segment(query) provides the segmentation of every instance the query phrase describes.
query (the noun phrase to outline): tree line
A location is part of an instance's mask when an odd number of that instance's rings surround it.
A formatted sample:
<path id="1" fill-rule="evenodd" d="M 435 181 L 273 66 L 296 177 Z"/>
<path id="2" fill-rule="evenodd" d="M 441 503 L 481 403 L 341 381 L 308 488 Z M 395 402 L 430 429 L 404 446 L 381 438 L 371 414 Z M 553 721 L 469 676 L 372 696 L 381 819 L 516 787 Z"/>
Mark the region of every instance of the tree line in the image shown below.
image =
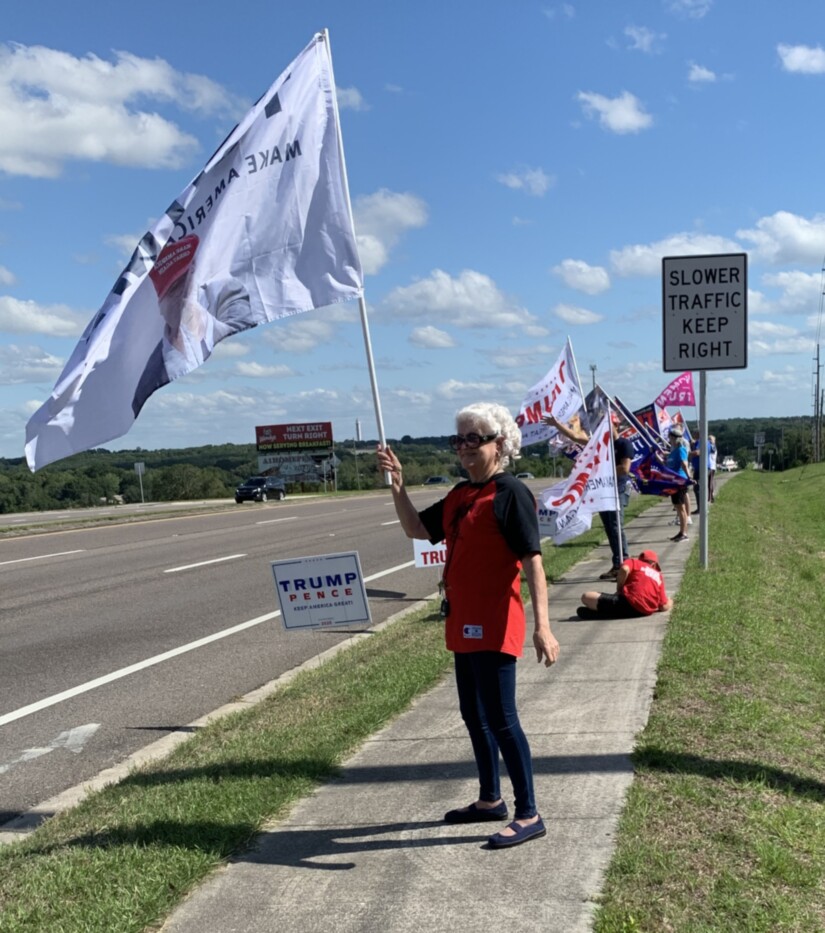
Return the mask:
<path id="1" fill-rule="evenodd" d="M 0 513 L 48 510 L 71 507 L 80 508 L 115 502 L 171 501 L 231 498 L 237 485 L 259 471 L 255 446 L 226 444 L 180 449 L 109 451 L 103 448 L 80 453 L 31 474 L 23 459 L 0 459 Z M 763 469 L 780 470 L 801 466 L 813 460 L 811 417 L 761 419 L 733 419 L 709 422 L 709 433 L 715 434 L 720 464 L 723 456 L 733 455 L 742 469 L 755 460 L 754 436 L 762 432 L 766 440 L 760 451 Z M 410 485 L 422 484 L 429 475 L 445 475 L 458 479 L 460 474 L 455 454 L 449 449 L 446 436 L 412 437 L 407 435 L 390 442 L 404 462 L 406 482 Z M 358 442 L 347 440 L 335 445 L 334 452 L 339 463 L 334 484 L 331 480 L 326 490 L 346 491 L 383 488 L 383 477 L 377 471 L 374 454 L 376 441 Z M 524 449 L 522 458 L 511 467 L 515 472 L 528 471 L 538 478 L 561 477 L 569 472 L 570 462 L 566 457 L 551 457 L 544 443 Z M 324 483 L 287 484 L 288 492 L 317 491 Z M 144 472 L 139 478 L 134 464 L 144 463 Z"/>

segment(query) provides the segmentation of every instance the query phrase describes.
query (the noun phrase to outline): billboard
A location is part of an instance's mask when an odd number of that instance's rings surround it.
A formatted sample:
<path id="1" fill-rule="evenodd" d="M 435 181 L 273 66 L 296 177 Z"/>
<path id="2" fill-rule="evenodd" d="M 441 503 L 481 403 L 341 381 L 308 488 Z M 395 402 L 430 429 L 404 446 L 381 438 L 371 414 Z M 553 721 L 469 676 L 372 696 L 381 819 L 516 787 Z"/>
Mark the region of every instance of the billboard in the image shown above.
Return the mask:
<path id="1" fill-rule="evenodd" d="M 311 423 L 256 426 L 256 447 L 259 453 L 315 450 L 329 454 L 333 445 L 332 422 Z"/>

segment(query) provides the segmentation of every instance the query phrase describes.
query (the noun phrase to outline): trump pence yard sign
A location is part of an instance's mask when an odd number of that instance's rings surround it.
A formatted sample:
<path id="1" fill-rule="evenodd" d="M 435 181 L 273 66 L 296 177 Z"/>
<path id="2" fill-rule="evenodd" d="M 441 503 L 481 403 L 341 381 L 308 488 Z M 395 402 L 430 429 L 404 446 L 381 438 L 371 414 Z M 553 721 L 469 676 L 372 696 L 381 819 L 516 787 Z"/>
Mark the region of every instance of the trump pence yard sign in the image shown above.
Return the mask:
<path id="1" fill-rule="evenodd" d="M 662 261 L 663 281 L 663 366 L 665 372 L 747 368 L 747 253 L 709 255 L 664 257 Z"/>
<path id="2" fill-rule="evenodd" d="M 273 578 L 281 609 L 285 629 L 317 628 L 356 623 L 370 623 L 371 619 L 365 585 L 357 552 L 341 553 L 275 561 L 271 563 Z"/>

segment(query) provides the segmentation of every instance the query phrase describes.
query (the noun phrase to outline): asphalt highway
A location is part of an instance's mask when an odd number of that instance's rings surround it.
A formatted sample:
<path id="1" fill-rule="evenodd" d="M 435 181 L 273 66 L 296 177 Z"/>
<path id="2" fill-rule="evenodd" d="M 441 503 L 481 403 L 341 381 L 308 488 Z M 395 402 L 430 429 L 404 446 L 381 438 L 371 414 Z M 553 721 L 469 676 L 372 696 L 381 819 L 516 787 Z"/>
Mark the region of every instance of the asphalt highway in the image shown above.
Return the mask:
<path id="1" fill-rule="evenodd" d="M 398 525 L 388 491 L 371 495 L 331 499 L 317 498 L 199 510 L 198 514 L 118 524 L 0 539 L 0 825 L 44 800 L 116 764 L 144 746 L 282 674 L 348 636 L 345 631 L 285 631 L 279 615 L 270 561 L 357 550 L 367 586 L 373 625 L 436 591 L 439 570 L 413 567 L 413 547 Z M 444 494 L 443 490 L 413 489 L 412 498 L 420 508 Z"/>

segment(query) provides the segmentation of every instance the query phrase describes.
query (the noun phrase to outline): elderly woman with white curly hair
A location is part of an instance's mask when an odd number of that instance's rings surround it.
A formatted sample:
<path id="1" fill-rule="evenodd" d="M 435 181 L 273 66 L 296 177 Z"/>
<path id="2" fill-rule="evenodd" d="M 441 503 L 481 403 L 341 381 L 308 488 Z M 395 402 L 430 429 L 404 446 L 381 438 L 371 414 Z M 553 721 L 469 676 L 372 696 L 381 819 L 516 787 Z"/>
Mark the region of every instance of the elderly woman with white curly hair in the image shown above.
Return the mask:
<path id="1" fill-rule="evenodd" d="M 526 620 L 520 593 L 520 570 L 524 570 L 532 602 L 534 619 L 533 643 L 538 662 L 550 666 L 558 658 L 559 646 L 549 627 L 546 579 L 543 567 L 535 501 L 528 488 L 504 468 L 520 454 L 521 434 L 510 413 L 501 404 L 479 403 L 462 408 L 456 415 L 456 433 L 449 440 L 470 480 L 456 485 L 443 499 L 419 513 L 404 489 L 402 464 L 389 446 L 378 449 L 378 466 L 391 474 L 394 506 L 407 537 L 447 542 L 447 554 L 444 568 L 446 645 L 454 653 L 456 680 L 461 714 L 470 736 L 480 780 L 479 798 L 468 806 L 449 811 L 444 818 L 447 823 L 473 823 L 507 819 L 508 811 L 500 792 L 498 757 L 500 751 L 513 787 L 515 802 L 514 821 L 488 839 L 492 848 L 507 848 L 544 835 L 546 830 L 535 804 L 530 748 L 519 721 L 516 705 L 516 662 L 524 647 Z"/>

